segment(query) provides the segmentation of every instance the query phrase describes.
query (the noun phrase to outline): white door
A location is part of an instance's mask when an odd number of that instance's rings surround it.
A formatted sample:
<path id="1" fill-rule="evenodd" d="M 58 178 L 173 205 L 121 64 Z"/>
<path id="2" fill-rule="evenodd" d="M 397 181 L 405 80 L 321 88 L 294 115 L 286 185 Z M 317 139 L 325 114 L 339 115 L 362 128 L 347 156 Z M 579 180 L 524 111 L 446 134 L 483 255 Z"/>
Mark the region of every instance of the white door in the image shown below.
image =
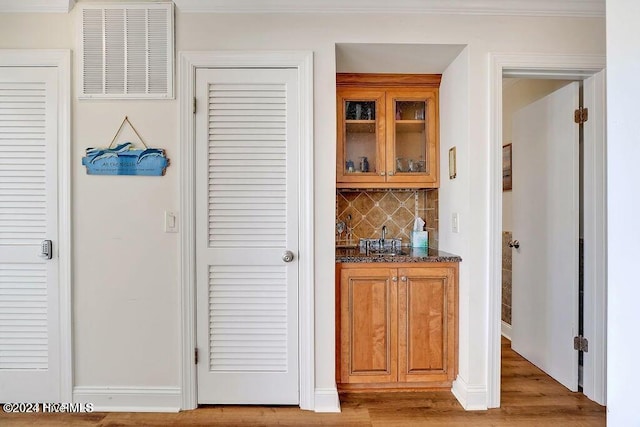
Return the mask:
<path id="1" fill-rule="evenodd" d="M 56 67 L 0 67 L 0 401 L 59 401 L 61 397 L 60 382 L 60 327 L 57 248 L 58 238 L 57 159 L 58 139 L 58 88 Z M 49 261 L 40 256 L 42 242 L 47 239 L 52 241 L 53 257 Z"/>
<path id="2" fill-rule="evenodd" d="M 196 249 L 198 381 L 198 402 L 224 404 L 299 404 L 298 335 L 298 225 L 299 200 L 298 189 L 300 172 L 298 162 L 298 82 L 296 69 L 200 69 L 196 75 Z M 291 250 L 294 259 L 285 263 L 282 255 Z"/>
<path id="3" fill-rule="evenodd" d="M 516 112 L 513 118 L 513 239 L 519 241 L 519 248 L 513 250 L 512 305 L 512 348 L 572 391 L 578 391 L 578 353 L 573 347 L 573 338 L 578 332 L 579 186 L 579 126 L 574 121 L 574 112 L 579 104 L 579 83 L 574 82 Z"/>

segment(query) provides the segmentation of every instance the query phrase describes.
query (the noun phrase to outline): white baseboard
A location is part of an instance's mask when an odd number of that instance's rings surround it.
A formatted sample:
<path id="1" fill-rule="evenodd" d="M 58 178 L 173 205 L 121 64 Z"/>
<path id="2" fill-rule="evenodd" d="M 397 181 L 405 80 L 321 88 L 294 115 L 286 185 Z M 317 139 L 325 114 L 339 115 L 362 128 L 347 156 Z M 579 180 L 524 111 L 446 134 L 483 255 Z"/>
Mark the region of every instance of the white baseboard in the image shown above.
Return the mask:
<path id="1" fill-rule="evenodd" d="M 501 324 L 501 334 L 510 341 L 511 341 L 512 333 L 512 326 L 506 322 L 502 321 Z"/>
<path id="2" fill-rule="evenodd" d="M 73 392 L 73 399 L 74 403 L 92 403 L 95 412 L 179 412 L 181 405 L 181 397 L 180 388 L 175 387 L 97 387 L 75 386 Z"/>
<path id="3" fill-rule="evenodd" d="M 337 413 L 341 412 L 339 398 L 338 393 L 336 388 L 315 388 L 315 401 L 314 412 L 324 412 Z"/>
<path id="4" fill-rule="evenodd" d="M 459 375 L 453 383 L 451 391 L 463 407 L 464 409 L 469 411 L 476 410 L 488 410 L 488 395 L 486 386 L 474 386 L 467 384 Z"/>

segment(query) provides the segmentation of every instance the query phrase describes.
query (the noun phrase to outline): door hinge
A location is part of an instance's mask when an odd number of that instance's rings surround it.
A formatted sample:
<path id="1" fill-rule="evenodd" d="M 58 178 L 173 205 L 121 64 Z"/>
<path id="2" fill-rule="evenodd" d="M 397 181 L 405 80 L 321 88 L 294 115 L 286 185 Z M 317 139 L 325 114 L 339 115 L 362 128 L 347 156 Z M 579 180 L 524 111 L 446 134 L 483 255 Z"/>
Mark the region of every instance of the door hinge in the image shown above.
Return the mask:
<path id="1" fill-rule="evenodd" d="M 585 337 L 581 336 L 577 336 L 575 337 L 574 338 L 574 349 L 580 351 L 584 352 L 588 352 L 588 341 Z"/>
<path id="2" fill-rule="evenodd" d="M 574 119 L 575 123 L 580 124 L 584 124 L 588 119 L 588 108 L 585 108 L 581 107 L 577 109 L 576 109 L 574 113 Z"/>
<path id="3" fill-rule="evenodd" d="M 196 109 L 197 101 L 195 96 L 193 99 L 193 114 L 196 114 Z"/>
<path id="4" fill-rule="evenodd" d="M 195 353 L 194 351 L 195 355 L 194 359 L 196 366 L 198 363 L 198 359 L 199 361 L 198 354 L 198 350 L 199 349 L 195 348 Z"/>

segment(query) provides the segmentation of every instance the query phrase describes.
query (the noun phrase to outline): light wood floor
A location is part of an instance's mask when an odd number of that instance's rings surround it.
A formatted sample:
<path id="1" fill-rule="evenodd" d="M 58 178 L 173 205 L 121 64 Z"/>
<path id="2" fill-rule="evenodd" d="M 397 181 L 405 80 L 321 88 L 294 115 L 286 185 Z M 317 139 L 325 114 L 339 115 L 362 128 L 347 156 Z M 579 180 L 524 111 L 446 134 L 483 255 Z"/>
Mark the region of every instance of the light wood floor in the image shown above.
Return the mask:
<path id="1" fill-rule="evenodd" d="M 302 426 L 311 425 L 340 426 L 406 426 L 410 425 L 431 426 L 555 426 L 605 426 L 605 408 L 589 400 L 580 393 L 571 393 L 510 349 L 509 342 L 503 339 L 502 348 L 502 407 L 496 410 L 465 412 L 449 391 L 412 393 L 356 394 L 341 395 L 342 409 L 341 414 L 318 414 L 291 407 L 257 407 L 209 406 L 173 414 L 140 413 L 45 414 L 5 414 L 0 411 L 0 426 L 101 426 L 105 427 L 128 426 Z"/>

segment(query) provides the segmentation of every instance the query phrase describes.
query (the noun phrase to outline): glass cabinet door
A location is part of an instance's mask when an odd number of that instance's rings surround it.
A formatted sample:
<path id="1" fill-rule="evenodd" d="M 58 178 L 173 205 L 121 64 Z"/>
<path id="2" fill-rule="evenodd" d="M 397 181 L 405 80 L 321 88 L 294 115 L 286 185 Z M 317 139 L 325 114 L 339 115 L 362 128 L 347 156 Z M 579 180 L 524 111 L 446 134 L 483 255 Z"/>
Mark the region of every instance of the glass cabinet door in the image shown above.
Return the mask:
<path id="1" fill-rule="evenodd" d="M 384 121 L 385 105 L 384 92 L 345 89 L 339 92 L 338 115 L 338 155 L 337 174 L 340 182 L 384 182 L 385 176 Z"/>
<path id="2" fill-rule="evenodd" d="M 388 99 L 388 115 L 392 124 L 387 134 L 387 173 L 389 182 L 421 182 L 425 183 L 436 182 L 437 176 L 437 157 L 435 139 L 437 135 L 435 111 L 435 93 L 427 91 L 417 91 L 397 92 L 389 92 Z"/>

